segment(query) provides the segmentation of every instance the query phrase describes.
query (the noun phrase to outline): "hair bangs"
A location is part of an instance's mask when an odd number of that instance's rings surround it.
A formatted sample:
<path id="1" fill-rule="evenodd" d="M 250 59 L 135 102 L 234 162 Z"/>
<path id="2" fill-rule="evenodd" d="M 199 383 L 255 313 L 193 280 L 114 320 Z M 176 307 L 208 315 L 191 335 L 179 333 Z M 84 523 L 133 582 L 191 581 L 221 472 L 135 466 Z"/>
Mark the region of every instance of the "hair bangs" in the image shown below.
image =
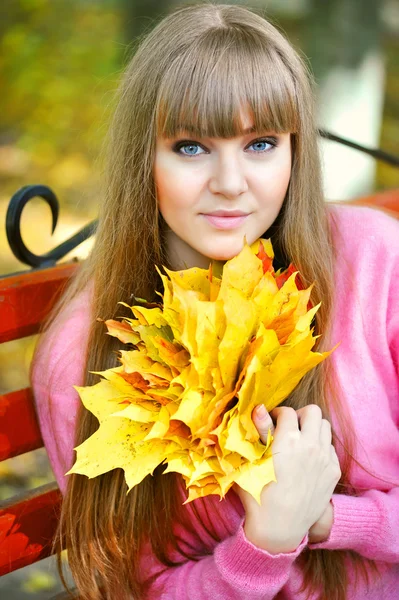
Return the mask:
<path id="1" fill-rule="evenodd" d="M 272 131 L 278 133 L 287 132 L 296 133 L 299 125 L 298 102 L 293 75 L 274 48 L 270 47 L 253 30 L 250 35 L 244 30 L 223 28 L 210 30 L 176 59 L 164 75 L 159 88 L 156 118 L 158 135 L 171 138 L 176 136 L 183 130 L 200 137 L 217 137 L 228 138 L 243 134 L 247 126 L 243 121 L 244 114 L 249 117 L 254 131 Z"/>

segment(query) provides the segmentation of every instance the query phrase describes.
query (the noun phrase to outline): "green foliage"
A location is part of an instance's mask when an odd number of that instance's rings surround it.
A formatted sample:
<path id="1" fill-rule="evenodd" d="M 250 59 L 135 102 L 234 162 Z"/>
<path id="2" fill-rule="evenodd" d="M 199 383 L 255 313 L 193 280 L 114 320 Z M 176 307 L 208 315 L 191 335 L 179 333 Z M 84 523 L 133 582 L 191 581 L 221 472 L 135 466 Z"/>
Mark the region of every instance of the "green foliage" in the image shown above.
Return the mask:
<path id="1" fill-rule="evenodd" d="M 0 155 L 0 175 L 4 189 L 12 191 L 26 182 L 39 181 L 53 185 L 58 192 L 70 189 L 88 179 L 92 157 L 97 156 L 104 132 L 108 106 L 111 102 L 124 49 L 121 43 L 121 18 L 118 2 L 109 0 L 100 2 L 76 0 L 3 0 L 0 12 L 0 88 L 6 92 L 0 95 L 0 143 L 9 152 Z"/>
<path id="2" fill-rule="evenodd" d="M 381 131 L 381 139 L 380 146 L 385 150 L 399 157 L 399 105 L 398 101 L 399 95 L 399 37 L 390 36 L 384 40 L 384 48 L 386 71 L 384 112 Z M 387 189 L 399 188 L 399 169 L 388 165 L 380 161 L 377 165 L 377 185 Z"/>

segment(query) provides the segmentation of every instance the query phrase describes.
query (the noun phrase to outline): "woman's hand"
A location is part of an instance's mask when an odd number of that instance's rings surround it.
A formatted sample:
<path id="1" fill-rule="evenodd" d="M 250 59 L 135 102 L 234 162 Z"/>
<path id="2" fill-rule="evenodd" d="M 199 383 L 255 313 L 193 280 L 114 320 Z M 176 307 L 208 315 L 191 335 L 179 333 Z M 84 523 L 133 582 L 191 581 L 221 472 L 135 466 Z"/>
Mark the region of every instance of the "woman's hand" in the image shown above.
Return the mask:
<path id="1" fill-rule="evenodd" d="M 270 416 L 264 408 L 264 419 L 255 409 L 252 416 L 263 443 L 267 440 L 268 429 L 271 429 L 274 436 L 272 447 L 274 467 L 277 481 L 266 484 L 261 493 L 261 505 L 248 493 L 237 485 L 233 486 L 242 501 L 246 514 L 244 530 L 248 540 L 273 554 L 294 551 L 312 526 L 318 522 L 324 514 L 328 506 L 335 487 L 341 475 L 338 459 L 334 448 L 331 443 L 331 427 L 328 421 L 322 418 L 321 409 L 315 405 L 309 405 L 297 411 L 288 407 L 279 407 L 273 410 Z M 271 416 L 276 420 L 275 430 Z"/>
<path id="2" fill-rule="evenodd" d="M 327 540 L 330 534 L 333 523 L 334 517 L 334 511 L 332 503 L 330 501 L 325 511 L 318 521 L 309 529 L 309 543 L 319 543 L 323 542 Z"/>

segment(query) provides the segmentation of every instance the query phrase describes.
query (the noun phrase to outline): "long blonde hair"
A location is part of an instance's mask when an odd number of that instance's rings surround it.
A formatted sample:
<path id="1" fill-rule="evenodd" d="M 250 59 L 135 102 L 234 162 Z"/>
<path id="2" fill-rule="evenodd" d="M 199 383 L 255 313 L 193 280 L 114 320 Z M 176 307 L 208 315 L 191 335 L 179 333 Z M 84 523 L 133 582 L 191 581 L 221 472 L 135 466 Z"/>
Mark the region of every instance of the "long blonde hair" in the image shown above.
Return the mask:
<path id="1" fill-rule="evenodd" d="M 133 295 L 153 301 L 160 282 L 153 265 L 169 266 L 164 239 L 165 224 L 158 211 L 153 175 L 155 139 L 158 134 L 174 135 L 182 125 L 201 136 L 227 137 L 241 134 L 240 108 L 249 106 L 257 129 L 291 132 L 293 156 L 291 180 L 277 224 L 269 230 L 275 247 L 300 269 L 305 285 L 316 282 L 312 295 L 313 304 L 323 301 L 317 316 L 316 329 L 324 334 L 318 341 L 318 350 L 322 349 L 329 330 L 332 311 L 334 251 L 327 209 L 323 200 L 311 77 L 305 64 L 278 30 L 261 16 L 243 7 L 208 3 L 179 9 L 164 19 L 141 43 L 126 70 L 121 83 L 118 102 L 107 140 L 108 153 L 105 192 L 94 248 L 53 313 L 52 320 L 90 283 L 94 286 L 92 300 L 92 325 L 88 343 L 86 371 L 100 371 L 117 364 L 115 340 L 105 334 L 95 317 L 112 318 L 122 315 L 118 301 L 130 302 Z M 195 532 L 194 523 L 185 522 L 177 492 L 179 478 L 158 469 L 127 495 L 122 471 L 116 470 L 91 480 L 81 475 L 70 475 L 63 503 L 58 536 L 58 552 L 67 547 L 69 564 L 81 599 L 112 598 L 114 590 L 118 589 L 118 599 L 140 598 L 145 594 L 139 571 L 139 559 L 147 531 L 151 533 L 151 544 L 155 556 L 168 567 L 174 564 L 166 548 L 180 548 L 172 528 L 178 521 Z M 336 412 L 342 431 L 342 479 L 336 491 L 348 490 L 353 447 L 352 430 L 343 419 L 331 365 L 326 361 L 304 378 L 286 403 L 296 409 L 310 403 L 318 404 L 327 418 Z M 357 572 L 367 576 L 364 560 L 353 552 L 313 550 L 303 552 L 300 558 L 304 574 L 304 590 L 319 593 L 322 600 L 344 600 L 348 583 L 347 566 L 350 561 Z M 78 418 L 75 441 L 77 446 L 93 433 L 98 425 L 93 415 L 82 408 Z M 85 384 L 94 384 L 97 376 L 87 374 Z M 193 560 L 198 558 L 181 551 L 182 555 Z"/>

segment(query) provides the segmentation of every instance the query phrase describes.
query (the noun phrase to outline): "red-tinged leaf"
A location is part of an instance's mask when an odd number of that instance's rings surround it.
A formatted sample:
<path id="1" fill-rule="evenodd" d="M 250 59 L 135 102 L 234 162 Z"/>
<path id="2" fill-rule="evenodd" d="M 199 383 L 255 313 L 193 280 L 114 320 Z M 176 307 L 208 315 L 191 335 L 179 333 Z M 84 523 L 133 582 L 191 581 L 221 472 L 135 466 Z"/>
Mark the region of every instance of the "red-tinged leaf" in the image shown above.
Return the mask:
<path id="1" fill-rule="evenodd" d="M 152 373 L 144 373 L 142 374 L 138 372 L 130 373 L 121 372 L 117 374 L 123 378 L 126 382 L 130 384 L 134 387 L 146 392 L 150 387 L 165 388 L 169 388 L 169 381 Z"/>
<path id="2" fill-rule="evenodd" d="M 263 273 L 269 272 L 273 273 L 274 271 L 272 258 L 268 256 L 266 252 L 262 243 L 261 241 L 259 245 L 259 250 L 256 256 L 262 261 Z"/>
<path id="3" fill-rule="evenodd" d="M 170 437 L 168 436 L 174 435 L 187 439 L 189 439 L 191 435 L 191 432 L 189 427 L 182 422 L 177 420 L 173 420 L 173 417 L 171 421 L 170 420 L 170 425 L 165 437 Z"/>
<path id="4" fill-rule="evenodd" d="M 292 332 L 295 327 L 297 320 L 295 316 L 295 308 L 293 308 L 289 311 L 287 311 L 281 315 L 277 315 L 271 322 L 267 324 L 267 328 L 275 331 L 279 341 L 281 345 L 285 344 L 289 336 Z"/>
<path id="5" fill-rule="evenodd" d="M 188 365 L 190 356 L 186 349 L 169 341 L 164 338 L 159 336 L 154 336 L 154 344 L 158 345 L 159 354 L 161 358 L 168 366 L 180 368 L 184 367 Z"/>
<path id="6" fill-rule="evenodd" d="M 127 323 L 122 321 L 122 322 L 110 319 L 105 321 L 98 319 L 100 321 L 104 322 L 108 330 L 108 334 L 119 339 L 123 343 L 129 343 L 136 344 L 140 340 L 140 336 L 132 330 L 131 326 Z"/>
<path id="7" fill-rule="evenodd" d="M 291 263 L 287 269 L 275 277 L 276 283 L 279 289 L 280 289 L 293 273 L 297 270 L 293 264 Z M 296 284 L 299 290 L 300 289 L 304 289 L 303 287 L 299 288 L 297 282 L 298 277 L 297 279 L 296 277 Z"/>
<path id="8" fill-rule="evenodd" d="M 295 282 L 297 289 L 301 291 L 305 289 L 302 279 L 299 273 L 297 268 L 291 263 L 288 268 L 279 275 L 278 274 L 275 278 L 278 288 L 280 289 L 293 273 L 297 272 L 296 279 L 295 277 Z M 307 307 L 307 310 L 311 310 L 313 307 L 313 303 L 309 300 Z"/>
<path id="9" fill-rule="evenodd" d="M 131 373 L 127 373 L 121 372 L 123 373 L 118 373 L 119 376 L 134 387 L 139 389 L 145 392 L 149 389 L 149 384 L 139 372 Z"/>
<path id="10" fill-rule="evenodd" d="M 198 445 L 198 446 L 199 449 L 203 449 L 207 448 L 211 446 L 215 446 L 217 442 L 218 441 L 215 441 L 210 438 L 204 438 L 202 439 L 201 439 Z"/>
<path id="11" fill-rule="evenodd" d="M 151 390 L 148 390 L 147 393 L 148 398 L 163 406 L 170 404 L 170 399 L 162 397 L 157 394 L 156 395 L 151 393 Z M 137 401 L 135 398 L 135 402 L 137 403 Z"/>
<path id="12" fill-rule="evenodd" d="M 181 371 L 181 370 L 177 368 L 172 365 L 170 365 L 171 373 L 173 378 L 178 377 Z"/>

